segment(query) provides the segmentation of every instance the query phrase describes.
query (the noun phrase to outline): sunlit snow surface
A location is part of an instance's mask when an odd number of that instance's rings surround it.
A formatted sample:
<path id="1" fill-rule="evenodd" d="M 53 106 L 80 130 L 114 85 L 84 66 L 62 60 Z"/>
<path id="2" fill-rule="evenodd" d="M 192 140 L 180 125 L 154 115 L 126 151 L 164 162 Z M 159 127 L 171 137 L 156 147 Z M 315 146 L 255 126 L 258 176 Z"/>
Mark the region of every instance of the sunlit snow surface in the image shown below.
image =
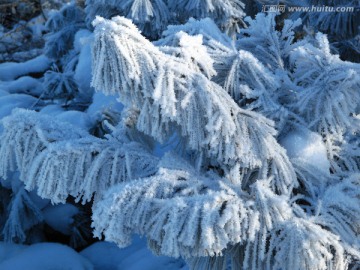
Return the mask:
<path id="1" fill-rule="evenodd" d="M 323 172 L 329 172 L 330 166 L 329 160 L 327 158 L 327 153 L 325 144 L 324 144 L 320 135 L 316 133 L 304 130 L 297 130 L 291 132 L 281 140 L 281 144 L 287 151 L 288 156 L 292 159 L 298 159 L 307 164 L 316 167 Z"/>

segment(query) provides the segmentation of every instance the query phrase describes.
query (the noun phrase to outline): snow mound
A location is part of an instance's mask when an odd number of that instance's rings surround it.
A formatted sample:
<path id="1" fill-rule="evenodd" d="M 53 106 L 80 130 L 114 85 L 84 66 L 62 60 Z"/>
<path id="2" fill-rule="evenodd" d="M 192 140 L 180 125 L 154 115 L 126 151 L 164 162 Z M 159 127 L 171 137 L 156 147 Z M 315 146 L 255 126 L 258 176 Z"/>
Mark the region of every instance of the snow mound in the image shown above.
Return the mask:
<path id="1" fill-rule="evenodd" d="M 29 95 L 23 94 L 14 94 L 10 95 L 5 95 L 1 97 L 0 98 L 0 109 L 1 107 L 0 114 L 0 118 L 2 118 L 11 114 L 11 111 L 15 108 L 28 108 L 33 106 L 38 100 L 35 98 Z"/>
<path id="2" fill-rule="evenodd" d="M 23 251 L 26 247 L 27 246 L 15 244 L 9 243 L 0 242 L 0 266 L 2 262 L 11 258 L 17 255 Z"/>
<path id="3" fill-rule="evenodd" d="M 287 151 L 288 156 L 292 159 L 297 159 L 310 166 L 315 167 L 325 173 L 329 173 L 330 163 L 327 157 L 327 152 L 326 147 L 320 135 L 316 133 L 305 130 L 295 130 L 286 135 L 280 142 L 280 143 Z"/>
<path id="4" fill-rule="evenodd" d="M 66 111 L 58 114 L 57 117 L 60 121 L 68 122 L 69 123 L 77 127 L 79 127 L 83 129 L 88 130 L 92 127 L 94 123 L 92 122 L 90 118 L 86 113 L 78 111 L 70 110 L 72 111 Z"/>
<path id="5" fill-rule="evenodd" d="M 3 270 L 73 270 L 90 270 L 94 269 L 91 263 L 86 259 L 80 255 L 70 248 L 66 246 L 60 244 L 50 243 L 43 243 L 39 244 L 35 244 L 28 247 L 21 251 L 16 255 L 9 258 L 5 260 L 0 263 L 0 269 Z M 5 250 L 9 250 L 7 247 Z"/>
<path id="6" fill-rule="evenodd" d="M 8 92 L 9 93 L 22 93 L 35 95 L 39 96 L 41 95 L 43 91 L 43 87 L 41 82 L 37 79 L 33 78 L 29 76 L 23 76 L 25 77 L 21 77 L 16 80 L 12 81 L 7 81 L 1 82 L 0 80 L 0 89 Z"/>
<path id="7" fill-rule="evenodd" d="M 53 105 L 48 105 L 41 109 L 40 112 L 40 113 L 50 115 L 55 117 L 65 111 L 61 106 L 62 105 L 55 104 L 51 104 Z"/>
<path id="8" fill-rule="evenodd" d="M 119 102 L 118 101 L 116 97 L 111 95 L 106 95 L 100 92 L 96 92 L 93 96 L 93 100 L 92 104 L 88 107 L 87 112 L 89 116 L 95 119 L 98 119 L 103 112 L 107 110 L 118 112 L 120 113 L 123 109 L 124 106 Z"/>
<path id="9" fill-rule="evenodd" d="M 155 256 L 147 248 L 145 240 L 136 237 L 133 242 L 133 244 L 125 248 L 121 249 L 112 243 L 106 242 L 98 242 L 90 246 L 82 251 L 81 254 L 94 264 L 95 270 L 120 270 L 124 269 L 139 270 L 159 270 L 163 269 L 170 270 L 186 270 L 188 268 L 182 260 L 163 256 Z"/>
<path id="10" fill-rule="evenodd" d="M 0 80 L 7 81 L 13 80 L 19 77 L 30 73 L 34 73 L 43 72 L 47 70 L 50 66 L 51 62 L 50 61 L 46 56 L 42 55 L 28 61 L 22 63 L 8 62 L 0 64 Z"/>

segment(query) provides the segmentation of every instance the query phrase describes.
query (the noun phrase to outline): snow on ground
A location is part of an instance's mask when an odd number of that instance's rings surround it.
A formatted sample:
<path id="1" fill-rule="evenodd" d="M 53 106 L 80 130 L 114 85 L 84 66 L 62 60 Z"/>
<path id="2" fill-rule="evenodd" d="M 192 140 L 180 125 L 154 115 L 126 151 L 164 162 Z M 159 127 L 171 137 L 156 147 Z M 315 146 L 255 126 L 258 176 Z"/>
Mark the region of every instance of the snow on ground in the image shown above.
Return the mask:
<path id="1" fill-rule="evenodd" d="M 17 79 L 18 80 L 8 81 L 0 81 L 0 89 L 6 91 L 11 94 L 16 93 L 23 93 L 27 94 L 31 93 L 31 94 L 40 96 L 41 95 L 43 91 L 43 87 L 41 82 L 37 79 L 33 78 L 29 76 L 24 76 Z"/>
<path id="2" fill-rule="evenodd" d="M 46 106 L 40 110 L 40 113 L 46 114 L 47 115 L 56 116 L 61 113 L 65 111 L 62 107 L 63 106 L 56 104 L 52 104 L 54 105 L 50 105 Z"/>
<path id="3" fill-rule="evenodd" d="M 11 95 L 5 95 L 1 97 L 0 98 L 0 119 L 11 114 L 12 110 L 15 108 L 28 108 L 32 106 L 37 103 L 38 99 L 26 94 L 13 94 Z"/>
<path id="4" fill-rule="evenodd" d="M 23 251 L 27 246 L 23 245 L 8 243 L 0 242 L 0 265 L 1 265 L 3 261 L 7 260 L 17 255 Z"/>
<path id="5" fill-rule="evenodd" d="M 44 114 L 53 116 L 60 120 L 71 124 L 79 128 L 81 128 L 87 130 L 88 130 L 95 125 L 96 120 L 93 116 L 86 112 L 84 112 L 72 110 L 65 111 L 60 105 L 55 104 L 53 105 L 49 105 L 43 108 L 40 112 Z"/>
<path id="6" fill-rule="evenodd" d="M 188 270 L 188 268 L 183 260 L 162 256 L 155 256 L 147 249 L 146 240 L 135 237 L 132 245 L 126 248 L 120 249 L 115 244 L 106 242 L 97 242 L 82 251 L 78 253 L 67 246 L 55 243 L 42 243 L 31 245 L 32 246 L 12 244 L 0 242 L 0 269 L 3 270 L 93 270 Z"/>
<path id="7" fill-rule="evenodd" d="M 64 245 L 53 243 L 45 243 L 35 244 L 27 247 L 25 246 L 20 246 L 0 243 L 0 252 L 4 251 L 5 256 L 0 256 L 0 269 L 3 270 L 90 270 L 94 269 L 93 265 L 85 258 L 72 249 Z"/>
<path id="8" fill-rule="evenodd" d="M 70 110 L 61 113 L 57 115 L 57 118 L 61 121 L 67 122 L 79 128 L 86 129 L 84 130 L 89 130 L 94 124 L 93 122 L 87 113 L 82 112 L 80 111 Z"/>
<path id="9" fill-rule="evenodd" d="M 0 64 L 0 80 L 4 81 L 8 81 L 13 80 L 19 77 L 30 73 L 34 73 L 43 72 L 47 70 L 50 66 L 50 61 L 46 56 L 42 55 L 28 61 L 22 63 L 8 62 Z"/>
<path id="10" fill-rule="evenodd" d="M 128 247 L 122 249 L 118 248 L 115 244 L 107 242 L 98 242 L 90 246 L 81 252 L 83 256 L 93 263 L 95 270 L 188 270 L 188 268 L 183 260 L 162 256 L 154 256 L 148 248 L 147 250 L 146 240 L 135 237 L 132 244 Z"/>

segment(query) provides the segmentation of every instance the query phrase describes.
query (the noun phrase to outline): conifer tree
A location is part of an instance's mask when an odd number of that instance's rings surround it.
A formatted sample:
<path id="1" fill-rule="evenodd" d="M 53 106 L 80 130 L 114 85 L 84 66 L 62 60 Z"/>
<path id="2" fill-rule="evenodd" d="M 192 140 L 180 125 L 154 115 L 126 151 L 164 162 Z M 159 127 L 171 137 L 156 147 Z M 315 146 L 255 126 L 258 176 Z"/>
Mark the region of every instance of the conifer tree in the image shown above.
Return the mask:
<path id="1" fill-rule="evenodd" d="M 0 227 L 6 240 L 24 242 L 28 229 L 44 221 L 42 212 L 29 196 L 30 191 L 57 204 L 71 201 L 92 205 L 92 226 L 94 235 L 123 247 L 130 245 L 134 234 L 145 236 L 149 247 L 155 254 L 185 259 L 191 269 L 259 269 L 330 270 L 357 269 L 360 258 L 360 174 L 359 113 L 360 64 L 342 60 L 332 53 L 327 35 L 320 33 L 300 38 L 295 34 L 303 22 L 287 19 L 278 24 L 274 14 L 258 13 L 254 18 L 244 17 L 245 5 L 240 1 L 114 1 L 86 1 L 85 11 L 73 4 L 66 6 L 50 18 L 47 24 L 50 31 L 45 49 L 52 64 L 52 70 L 48 67 L 41 80 L 44 90 L 35 104 L 15 109 L 2 119 L 0 146 L 0 174 L 2 186 L 11 181 L 10 189 L 14 196 L 3 196 L 9 205 Z M 79 72 L 85 50 L 78 48 L 81 35 L 91 44 L 91 85 L 83 86 Z M 82 115 L 83 122 L 68 119 Z"/>

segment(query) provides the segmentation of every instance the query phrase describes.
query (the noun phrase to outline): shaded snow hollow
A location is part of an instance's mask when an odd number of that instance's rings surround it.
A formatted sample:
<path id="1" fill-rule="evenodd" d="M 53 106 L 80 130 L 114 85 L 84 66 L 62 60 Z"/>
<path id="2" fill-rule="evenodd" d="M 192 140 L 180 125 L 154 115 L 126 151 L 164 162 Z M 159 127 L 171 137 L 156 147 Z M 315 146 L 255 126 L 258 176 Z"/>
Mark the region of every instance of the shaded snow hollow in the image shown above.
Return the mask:
<path id="1" fill-rule="evenodd" d="M 131 246 L 122 249 L 118 248 L 115 244 L 107 242 L 96 242 L 79 253 L 65 245 L 54 243 L 42 243 L 29 246 L 0 242 L 0 269 L 3 270 L 159 270 L 163 269 L 170 270 L 188 270 L 188 268 L 183 260 L 162 256 L 154 256 L 147 247 L 146 240 L 135 237 Z"/>
<path id="2" fill-rule="evenodd" d="M 0 269 L 3 270 L 90 270 L 94 269 L 93 265 L 85 258 L 70 248 L 64 245 L 53 243 L 41 243 L 28 246 L 0 243 L 0 259 L 5 259 L 0 262 Z"/>

